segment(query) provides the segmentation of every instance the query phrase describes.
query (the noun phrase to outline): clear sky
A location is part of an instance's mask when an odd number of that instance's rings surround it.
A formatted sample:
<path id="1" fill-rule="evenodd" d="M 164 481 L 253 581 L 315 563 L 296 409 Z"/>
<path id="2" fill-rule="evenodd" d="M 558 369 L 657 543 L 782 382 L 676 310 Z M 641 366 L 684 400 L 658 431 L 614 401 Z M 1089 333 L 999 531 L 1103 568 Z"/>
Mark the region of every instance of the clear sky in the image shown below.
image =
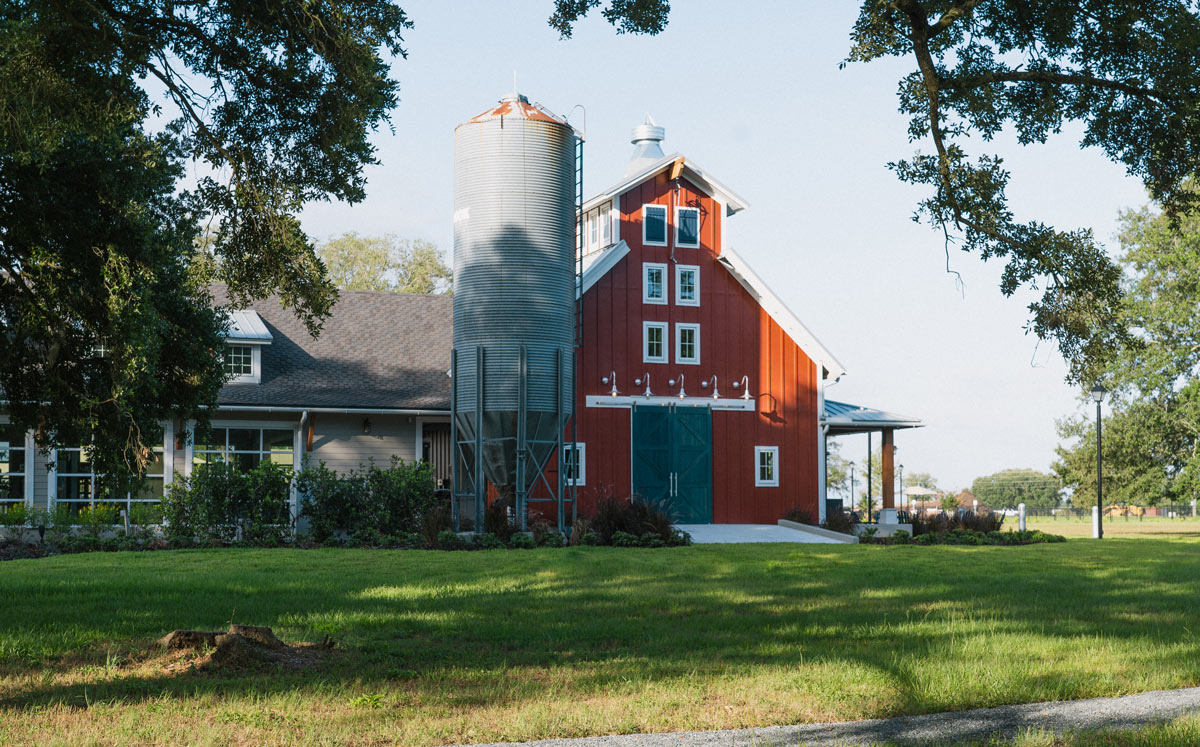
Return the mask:
<path id="1" fill-rule="evenodd" d="M 629 131 L 649 113 L 666 129 L 665 152 L 682 152 L 748 201 L 751 207 L 729 220 L 727 239 L 849 370 L 827 397 L 923 418 L 927 428 L 897 433 L 898 461 L 909 471 L 931 472 L 943 487 L 967 487 L 975 477 L 1009 467 L 1049 468 L 1056 443 L 1055 419 L 1077 411 L 1077 392 L 1064 383 L 1065 366 L 1054 348 L 1023 332 L 1032 293 L 1005 299 L 997 289 L 1001 267 L 952 249 L 949 264 L 964 277 L 963 292 L 946 272 L 942 235 L 909 219 L 923 191 L 900 184 L 885 163 L 914 153 L 894 94 L 908 61 L 882 61 L 840 69 L 858 2 L 777 1 L 752 3 L 675 0 L 667 32 L 655 37 L 619 35 L 596 14 L 578 26 L 572 40 L 562 40 L 546 25 L 553 1 L 463 2 L 400 0 L 416 25 L 406 36 L 407 59 L 396 59 L 391 70 L 402 86 L 392 125 L 374 137 L 382 165 L 369 170 L 368 199 L 357 205 L 313 203 L 302 214 L 305 231 L 318 240 L 347 231 L 430 239 L 451 255 L 453 128 L 512 90 L 515 71 L 521 92 L 562 115 L 581 105 L 586 111 L 585 183 L 589 195 L 619 180 L 630 155 Z M 978 146 L 1003 155 L 1013 175 L 1008 194 L 1018 219 L 1039 219 L 1061 228 L 1090 227 L 1112 250 L 1119 211 L 1146 203 L 1143 186 L 1095 150 L 1079 150 L 1079 128 L 1070 128 L 1046 145 L 1021 148 L 1009 137 Z M 843 454 L 863 461 L 866 437 L 841 439 Z"/>

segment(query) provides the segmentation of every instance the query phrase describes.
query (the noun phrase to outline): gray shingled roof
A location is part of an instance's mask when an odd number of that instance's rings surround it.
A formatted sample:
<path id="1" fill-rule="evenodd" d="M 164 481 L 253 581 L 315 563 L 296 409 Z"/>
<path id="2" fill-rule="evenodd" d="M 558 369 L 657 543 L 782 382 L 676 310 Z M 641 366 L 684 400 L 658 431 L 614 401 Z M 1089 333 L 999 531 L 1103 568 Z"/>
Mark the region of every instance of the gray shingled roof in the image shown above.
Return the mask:
<path id="1" fill-rule="evenodd" d="M 343 290 L 319 337 L 312 338 L 302 323 L 275 298 L 255 302 L 250 306 L 261 316 L 274 340 L 262 348 L 262 378 L 259 384 L 228 384 L 220 390 L 219 403 L 225 405 L 392 409 L 450 409 L 449 367 L 452 344 L 453 297 Z M 217 303 L 224 303 L 227 297 L 223 286 L 211 288 Z"/>

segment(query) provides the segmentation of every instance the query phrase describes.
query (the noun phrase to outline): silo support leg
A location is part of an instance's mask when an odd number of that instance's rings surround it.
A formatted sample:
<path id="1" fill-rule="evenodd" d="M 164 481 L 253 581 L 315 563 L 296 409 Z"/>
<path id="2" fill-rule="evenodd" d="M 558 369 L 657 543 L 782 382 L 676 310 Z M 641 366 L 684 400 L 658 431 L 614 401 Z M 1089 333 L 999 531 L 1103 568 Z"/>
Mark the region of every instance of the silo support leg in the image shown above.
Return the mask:
<path id="1" fill-rule="evenodd" d="M 476 346 L 476 388 L 474 473 L 475 509 L 475 531 L 482 531 L 483 526 L 487 492 L 483 466 L 483 430 L 484 392 L 485 354 L 483 346 Z"/>
<path id="2" fill-rule="evenodd" d="M 526 479 L 526 467 L 527 443 L 526 439 L 527 419 L 527 347 L 522 345 L 519 352 L 516 466 L 515 509 L 521 531 L 527 531 L 528 523 L 528 487 Z"/>

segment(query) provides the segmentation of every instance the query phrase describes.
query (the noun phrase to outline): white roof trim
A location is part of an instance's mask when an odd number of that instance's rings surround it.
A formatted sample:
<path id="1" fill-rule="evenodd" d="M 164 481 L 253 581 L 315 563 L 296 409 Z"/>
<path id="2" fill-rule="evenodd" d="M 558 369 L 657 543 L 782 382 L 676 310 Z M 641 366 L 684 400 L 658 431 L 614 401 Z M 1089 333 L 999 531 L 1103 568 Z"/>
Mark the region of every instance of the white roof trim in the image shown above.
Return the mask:
<path id="1" fill-rule="evenodd" d="M 842 365 L 803 324 L 787 306 L 751 268 L 743 259 L 729 248 L 724 248 L 718 259 L 771 317 L 810 358 L 825 368 L 829 376 L 836 379 L 846 373 L 845 369 Z"/>
<path id="2" fill-rule="evenodd" d="M 710 176 L 696 164 L 684 159 L 684 176 L 710 195 L 723 202 L 726 207 L 726 215 L 730 216 L 748 207 L 748 203 L 743 199 Z M 669 166 L 677 160 L 684 157 L 678 153 L 673 153 L 653 163 L 646 168 L 597 195 L 585 201 L 583 208 L 585 212 L 600 203 L 617 197 L 643 181 Z"/>
<path id="3" fill-rule="evenodd" d="M 621 240 L 605 249 L 585 255 L 583 259 L 582 288 L 577 288 L 577 299 L 603 277 L 623 258 L 631 251 L 625 241 Z"/>
<path id="4" fill-rule="evenodd" d="M 229 310 L 230 322 L 230 328 L 226 339 L 243 344 L 252 345 L 271 345 L 273 338 L 258 313 L 251 309 L 243 310 Z"/>

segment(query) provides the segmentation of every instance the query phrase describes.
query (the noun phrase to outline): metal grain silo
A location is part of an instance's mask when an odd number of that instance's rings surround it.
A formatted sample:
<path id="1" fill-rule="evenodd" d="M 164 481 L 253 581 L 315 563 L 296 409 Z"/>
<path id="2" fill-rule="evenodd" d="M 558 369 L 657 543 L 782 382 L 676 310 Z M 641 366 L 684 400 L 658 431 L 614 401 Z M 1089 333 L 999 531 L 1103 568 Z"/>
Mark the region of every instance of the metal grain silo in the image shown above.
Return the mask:
<path id="1" fill-rule="evenodd" d="M 573 409 L 577 258 L 576 254 L 577 134 L 566 121 L 516 93 L 501 100 L 497 106 L 459 125 L 455 131 L 454 241 L 454 332 L 452 418 L 460 458 L 455 483 L 455 511 L 472 496 L 476 521 L 481 523 L 489 482 L 504 497 L 512 496 L 519 520 L 524 523 L 529 493 L 561 441 L 563 428 Z M 556 488 L 561 525 L 562 480 Z"/>

